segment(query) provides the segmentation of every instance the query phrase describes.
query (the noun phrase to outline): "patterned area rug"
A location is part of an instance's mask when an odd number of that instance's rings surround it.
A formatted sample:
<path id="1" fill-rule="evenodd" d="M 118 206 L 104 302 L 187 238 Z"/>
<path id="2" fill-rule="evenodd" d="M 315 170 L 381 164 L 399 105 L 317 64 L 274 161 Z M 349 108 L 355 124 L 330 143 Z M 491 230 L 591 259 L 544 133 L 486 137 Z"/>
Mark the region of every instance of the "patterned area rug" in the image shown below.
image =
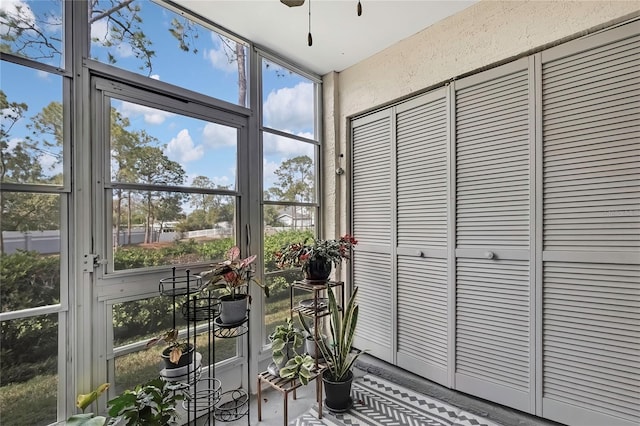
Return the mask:
<path id="1" fill-rule="evenodd" d="M 353 381 L 352 396 L 354 400 L 354 407 L 346 413 L 331 413 L 327 409 L 323 409 L 323 419 L 318 419 L 317 407 L 313 408 L 308 412 L 289 423 L 298 426 L 313 426 L 317 425 L 338 426 L 354 425 L 419 426 L 500 426 L 494 422 L 487 420 L 387 381 L 372 375 L 366 375 Z"/>

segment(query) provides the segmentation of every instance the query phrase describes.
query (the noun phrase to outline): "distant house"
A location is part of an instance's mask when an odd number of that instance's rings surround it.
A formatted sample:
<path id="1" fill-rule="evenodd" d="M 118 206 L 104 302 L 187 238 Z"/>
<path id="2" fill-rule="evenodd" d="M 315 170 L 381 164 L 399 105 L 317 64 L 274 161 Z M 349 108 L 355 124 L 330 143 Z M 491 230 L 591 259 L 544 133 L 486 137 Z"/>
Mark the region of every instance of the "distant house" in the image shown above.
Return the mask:
<path id="1" fill-rule="evenodd" d="M 281 226 L 297 229 L 301 229 L 314 227 L 315 221 L 313 216 L 306 207 L 290 206 L 281 210 L 276 219 Z"/>

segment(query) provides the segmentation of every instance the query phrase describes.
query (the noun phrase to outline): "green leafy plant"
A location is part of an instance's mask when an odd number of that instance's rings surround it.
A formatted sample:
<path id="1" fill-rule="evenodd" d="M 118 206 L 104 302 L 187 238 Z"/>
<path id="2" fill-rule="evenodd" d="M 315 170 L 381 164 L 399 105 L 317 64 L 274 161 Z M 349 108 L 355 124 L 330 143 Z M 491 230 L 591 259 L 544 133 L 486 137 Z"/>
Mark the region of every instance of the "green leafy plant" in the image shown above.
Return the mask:
<path id="1" fill-rule="evenodd" d="M 329 318 L 330 343 L 319 337 L 315 340 L 318 347 L 328 365 L 329 374 L 333 381 L 344 381 L 348 375 L 355 361 L 362 352 L 360 351 L 352 351 L 352 346 L 356 328 L 359 308 L 355 301 L 358 290 L 356 286 L 344 312 L 344 317 L 340 316 L 339 308 L 335 296 L 332 291 L 328 291 L 330 315 Z M 299 313 L 301 323 L 309 335 L 314 335 L 304 321 L 301 313 Z"/>
<path id="2" fill-rule="evenodd" d="M 315 365 L 314 359 L 308 355 L 296 355 L 296 356 L 288 360 L 284 367 L 280 369 L 279 373 L 280 377 L 285 379 L 292 378 L 298 378 L 303 385 L 307 385 L 313 374 L 312 371 Z"/>
<path id="3" fill-rule="evenodd" d="M 353 236 L 347 234 L 339 239 L 331 239 L 327 240 L 319 239 L 306 239 L 301 243 L 299 242 L 286 244 L 278 251 L 274 254 L 279 268 L 300 267 L 304 269 L 311 260 L 323 260 L 337 266 L 341 263 L 343 259 L 349 259 L 353 248 L 358 242 Z"/>
<path id="4" fill-rule="evenodd" d="M 176 420 L 178 416 L 176 408 L 177 402 L 186 398 L 180 391 L 184 384 L 172 384 L 158 377 L 143 384 L 136 386 L 134 390 L 126 390 L 118 396 L 108 402 L 110 420 L 107 425 L 124 425 L 128 426 L 147 425 L 167 425 Z"/>
<path id="5" fill-rule="evenodd" d="M 262 284 L 255 279 L 251 265 L 255 260 L 257 256 L 253 255 L 244 259 L 240 259 L 240 250 L 236 245 L 227 251 L 226 260 L 212 265 L 212 269 L 205 271 L 200 274 L 203 278 L 207 279 L 207 284 L 212 289 L 226 289 L 233 299 L 235 299 L 237 289 L 252 282 L 263 289 L 265 296 L 269 297 L 269 290 L 268 286 Z"/>
<path id="6" fill-rule="evenodd" d="M 288 343 L 292 343 L 292 349 L 294 350 L 302 345 L 304 341 L 304 337 L 300 329 L 295 328 L 291 319 L 292 318 L 287 318 L 286 323 L 284 324 L 277 325 L 274 331 L 270 336 L 270 339 L 272 343 L 272 357 L 275 364 L 280 366 L 283 361 L 287 352 Z"/>
<path id="7" fill-rule="evenodd" d="M 76 406 L 81 409 L 83 413 L 70 416 L 65 423 L 68 426 L 103 426 L 106 421 L 106 417 L 102 416 L 97 416 L 92 413 L 84 413 L 85 409 L 92 404 L 96 402 L 100 395 L 108 389 L 110 385 L 109 383 L 104 383 L 88 394 L 77 394 Z"/>
<path id="8" fill-rule="evenodd" d="M 179 339 L 179 331 L 176 329 L 172 329 L 167 332 L 151 339 L 146 344 L 146 348 L 151 347 L 163 342 L 168 344 L 171 349 L 169 353 L 169 359 L 172 364 L 177 364 L 184 353 L 190 349 L 190 345 L 185 341 Z"/>

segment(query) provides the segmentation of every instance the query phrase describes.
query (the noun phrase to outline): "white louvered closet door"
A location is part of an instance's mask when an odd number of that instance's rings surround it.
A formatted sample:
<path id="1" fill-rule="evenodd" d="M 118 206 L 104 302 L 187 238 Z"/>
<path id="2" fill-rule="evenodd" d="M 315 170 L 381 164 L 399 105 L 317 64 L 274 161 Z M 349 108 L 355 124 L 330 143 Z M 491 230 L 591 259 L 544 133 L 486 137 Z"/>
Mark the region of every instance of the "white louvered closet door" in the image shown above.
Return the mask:
<path id="1" fill-rule="evenodd" d="M 392 271 L 394 267 L 392 255 L 392 211 L 394 192 L 392 191 L 395 174 L 392 175 L 392 130 L 390 109 L 352 121 L 352 232 L 359 242 L 354 251 L 353 268 L 353 284 L 358 287 L 359 318 L 354 346 L 360 349 L 366 349 L 373 355 L 388 362 L 392 362 L 392 339 L 394 319 L 394 310 L 392 286 Z"/>
<path id="2" fill-rule="evenodd" d="M 447 361 L 448 351 L 447 221 L 448 179 L 448 104 L 446 98 L 446 87 L 401 104 L 396 108 L 397 230 L 397 365 L 442 384 L 448 385 Z"/>
<path id="3" fill-rule="evenodd" d="M 533 412 L 532 328 L 531 319 L 530 213 L 531 205 L 530 163 L 532 96 L 527 58 L 459 81 L 455 83 L 456 209 L 456 346 L 455 387 L 460 390 L 529 412 Z"/>
<path id="4" fill-rule="evenodd" d="M 640 425 L 640 37 L 627 26 L 622 28 L 542 52 L 542 95 L 544 163 L 543 341 L 543 416 L 576 425 Z"/>

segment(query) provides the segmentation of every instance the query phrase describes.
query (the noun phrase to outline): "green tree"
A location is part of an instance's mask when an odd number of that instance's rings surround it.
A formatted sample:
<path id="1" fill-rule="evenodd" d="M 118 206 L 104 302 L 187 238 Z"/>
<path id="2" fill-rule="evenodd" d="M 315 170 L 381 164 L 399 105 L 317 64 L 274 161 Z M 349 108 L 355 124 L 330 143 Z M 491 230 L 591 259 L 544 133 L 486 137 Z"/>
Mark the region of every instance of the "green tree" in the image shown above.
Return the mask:
<path id="1" fill-rule="evenodd" d="M 291 158 L 283 162 L 280 166 L 274 173 L 277 177 L 275 184 L 269 189 L 269 193 L 276 199 L 284 201 L 297 202 L 310 202 L 314 200 L 315 186 L 314 169 L 313 160 L 309 157 L 304 155 Z M 292 214 L 293 228 L 297 227 L 298 220 L 298 216 L 303 208 L 296 206 L 292 206 L 291 210 Z"/>
<path id="2" fill-rule="evenodd" d="M 0 182 L 23 183 L 43 182 L 48 183 L 61 183 L 62 179 L 61 173 L 49 179 L 44 176 L 42 165 L 39 160 L 42 153 L 48 153 L 47 148 L 62 146 L 62 109 L 60 103 L 52 102 L 32 118 L 28 128 L 32 129 L 34 135 L 23 139 L 10 137 L 14 126 L 24 115 L 28 108 L 25 103 L 9 102 L 4 92 L 0 90 L 0 110 L 4 111 L 0 131 Z M 59 229 L 59 215 L 52 215 L 52 212 L 59 211 L 59 197 L 51 195 L 32 193 L 8 192 L 1 191 L 0 196 L 0 210 L 2 217 L 0 224 L 0 231 L 19 231 L 25 232 L 34 230 Z M 0 253 L 4 253 L 4 238 L 0 232 Z"/>
<path id="3" fill-rule="evenodd" d="M 279 220 L 280 213 L 276 207 L 272 205 L 265 205 L 263 216 L 263 218 L 265 225 L 275 227 L 282 226 L 282 224 Z"/>
<path id="4" fill-rule="evenodd" d="M 171 160 L 163 154 L 162 149 L 154 146 L 143 146 L 132 149 L 133 166 L 140 183 L 151 185 L 180 185 L 184 183 L 185 173 L 180 164 Z M 143 207 L 146 216 L 145 225 L 145 243 L 152 242 L 153 229 L 156 218 L 158 214 L 158 206 L 169 197 L 166 192 L 149 190 L 144 192 L 143 199 Z"/>
<path id="5" fill-rule="evenodd" d="M 277 177 L 277 182 L 268 191 L 278 199 L 284 201 L 299 202 L 311 202 L 314 197 L 314 173 L 313 160 L 308 156 L 304 155 L 285 160 L 274 173 Z"/>
<path id="6" fill-rule="evenodd" d="M 63 158 L 62 154 L 64 137 L 63 108 L 62 103 L 53 101 L 46 106 L 37 114 L 31 118 L 31 123 L 27 125 L 27 129 L 32 133 L 26 138 L 30 143 L 31 148 L 34 152 L 34 156 L 48 156 L 56 159 L 49 167 L 53 170 L 62 164 Z M 53 176 L 52 181 L 59 184 L 62 184 L 62 174 L 58 172 L 57 176 Z"/>

